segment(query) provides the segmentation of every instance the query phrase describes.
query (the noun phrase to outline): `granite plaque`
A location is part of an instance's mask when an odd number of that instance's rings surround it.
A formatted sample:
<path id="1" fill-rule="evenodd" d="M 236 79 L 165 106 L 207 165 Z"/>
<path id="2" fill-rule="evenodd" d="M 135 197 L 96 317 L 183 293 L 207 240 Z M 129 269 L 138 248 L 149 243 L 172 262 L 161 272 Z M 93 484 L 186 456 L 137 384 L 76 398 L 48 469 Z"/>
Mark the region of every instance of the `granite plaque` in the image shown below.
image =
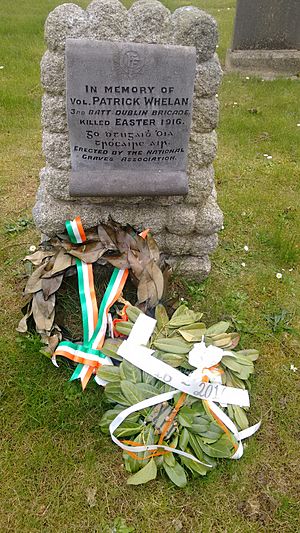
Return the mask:
<path id="1" fill-rule="evenodd" d="M 91 41 L 87 39 L 67 39 L 66 55 L 67 88 L 66 95 L 71 157 L 70 194 L 74 196 L 167 195 L 182 195 L 188 192 L 186 169 L 188 144 L 192 114 L 192 106 L 196 61 L 196 53 L 193 47 L 166 45 L 154 45 L 124 42 Z"/>

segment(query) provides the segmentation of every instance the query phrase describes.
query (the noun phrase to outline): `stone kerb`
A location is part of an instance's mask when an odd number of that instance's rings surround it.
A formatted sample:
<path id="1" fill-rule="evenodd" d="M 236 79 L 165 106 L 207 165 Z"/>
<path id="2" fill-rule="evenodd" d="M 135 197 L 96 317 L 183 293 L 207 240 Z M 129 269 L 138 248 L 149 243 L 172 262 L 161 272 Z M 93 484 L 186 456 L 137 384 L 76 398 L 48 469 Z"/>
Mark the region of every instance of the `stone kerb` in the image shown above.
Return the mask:
<path id="1" fill-rule="evenodd" d="M 48 49 L 41 60 L 41 81 L 45 91 L 42 104 L 43 149 L 47 164 L 40 174 L 40 185 L 34 210 L 34 220 L 43 233 L 49 235 L 64 231 L 64 220 L 80 215 L 85 226 L 90 227 L 111 217 L 118 222 L 132 224 L 135 228 L 150 227 L 154 236 L 172 263 L 184 274 L 195 279 L 203 279 L 209 273 L 210 267 L 209 255 L 217 246 L 217 233 L 222 225 L 222 214 L 217 204 L 214 186 L 214 173 L 212 164 L 216 154 L 217 142 L 215 130 L 218 120 L 218 101 L 216 93 L 223 74 L 215 51 L 217 40 L 217 24 L 211 16 L 194 7 L 183 7 L 176 10 L 173 14 L 157 0 L 139 0 L 128 10 L 117 0 L 94 0 L 85 11 L 74 4 L 62 4 L 49 13 L 45 26 L 45 38 Z M 197 56 L 196 78 L 194 88 L 192 125 L 189 146 L 188 162 L 189 192 L 186 196 L 136 197 L 110 197 L 77 198 L 69 196 L 69 173 L 71 166 L 70 150 L 66 112 L 66 91 L 64 51 L 66 41 L 68 37 L 116 41 L 146 42 L 152 44 L 172 44 L 196 47 Z"/>

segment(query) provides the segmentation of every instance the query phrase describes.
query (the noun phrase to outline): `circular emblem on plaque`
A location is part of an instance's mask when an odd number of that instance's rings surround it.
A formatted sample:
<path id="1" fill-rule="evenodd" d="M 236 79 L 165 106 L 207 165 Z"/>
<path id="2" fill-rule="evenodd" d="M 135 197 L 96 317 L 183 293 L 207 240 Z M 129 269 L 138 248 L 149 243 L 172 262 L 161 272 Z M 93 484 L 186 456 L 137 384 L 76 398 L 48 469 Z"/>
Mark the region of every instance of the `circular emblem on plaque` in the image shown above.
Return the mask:
<path id="1" fill-rule="evenodd" d="M 120 66 L 123 71 L 130 76 L 133 76 L 141 72 L 142 69 L 144 65 L 144 62 L 142 58 L 139 53 L 135 50 L 131 49 L 132 50 L 126 50 L 120 53 Z"/>

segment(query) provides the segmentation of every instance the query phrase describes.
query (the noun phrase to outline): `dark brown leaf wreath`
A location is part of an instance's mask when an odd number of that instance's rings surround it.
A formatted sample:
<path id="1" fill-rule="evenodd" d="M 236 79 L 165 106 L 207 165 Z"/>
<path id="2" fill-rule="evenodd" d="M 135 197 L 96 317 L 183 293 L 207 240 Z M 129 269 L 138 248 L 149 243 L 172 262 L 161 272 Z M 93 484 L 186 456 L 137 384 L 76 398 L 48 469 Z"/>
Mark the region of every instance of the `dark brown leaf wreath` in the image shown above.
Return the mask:
<path id="1" fill-rule="evenodd" d="M 156 242 L 149 233 L 143 238 L 130 226 L 123 227 L 112 220 L 109 224 L 102 224 L 85 231 L 87 239 L 84 244 L 72 244 L 66 232 L 42 243 L 37 251 L 25 257 L 23 261 L 29 261 L 35 268 L 28 279 L 24 292 L 26 302 L 23 308 L 24 315 L 18 326 L 17 331 L 25 334 L 28 330 L 28 319 L 32 316 L 37 331 L 41 336 L 42 340 L 47 346 L 46 351 L 53 353 L 62 336 L 60 327 L 55 322 L 56 295 L 65 277 L 76 273 L 75 266 L 76 258 L 88 263 L 104 265 L 108 263 L 119 269 L 130 269 L 131 278 L 137 289 L 137 305 L 144 311 L 157 305 L 163 294 L 165 276 L 162 271 L 164 265 Z M 164 268 L 164 273 L 168 272 Z"/>

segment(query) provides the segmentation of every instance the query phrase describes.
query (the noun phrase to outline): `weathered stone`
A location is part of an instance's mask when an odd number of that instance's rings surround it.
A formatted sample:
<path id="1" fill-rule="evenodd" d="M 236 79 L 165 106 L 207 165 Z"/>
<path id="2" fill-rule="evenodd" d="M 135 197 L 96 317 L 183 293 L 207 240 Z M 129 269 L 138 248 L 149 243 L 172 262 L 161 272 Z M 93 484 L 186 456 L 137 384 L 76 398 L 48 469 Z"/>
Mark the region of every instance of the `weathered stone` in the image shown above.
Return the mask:
<path id="1" fill-rule="evenodd" d="M 70 150 L 68 135 L 60 133 L 55 134 L 44 131 L 43 134 L 43 151 L 46 158 L 47 163 L 51 166 L 53 166 L 59 169 L 66 170 L 70 169 L 71 165 Z"/>
<path id="2" fill-rule="evenodd" d="M 49 132 L 54 133 L 66 133 L 68 129 L 67 122 L 66 109 L 66 105 L 65 98 L 59 95 L 53 96 L 44 93 L 42 100 L 42 110 L 41 115 L 43 128 Z"/>
<path id="3" fill-rule="evenodd" d="M 198 133 L 192 130 L 190 138 L 188 160 L 188 173 L 192 176 L 196 172 L 198 172 L 199 168 L 210 165 L 213 161 L 216 155 L 217 147 L 217 136 L 215 131 L 208 133 Z"/>
<path id="4" fill-rule="evenodd" d="M 57 6 L 48 16 L 45 25 L 45 40 L 48 46 L 49 50 L 55 51 L 58 50 L 63 51 L 65 47 L 66 38 L 79 38 L 84 36 L 87 37 L 90 35 L 89 28 L 89 18 L 86 12 L 77 5 L 71 3 L 68 3 Z"/>
<path id="5" fill-rule="evenodd" d="M 196 220 L 196 208 L 192 208 L 184 205 L 169 207 L 168 212 L 166 225 L 169 232 L 178 235 L 186 235 L 192 233 L 194 229 Z"/>
<path id="6" fill-rule="evenodd" d="M 75 201 L 80 203 L 103 204 L 114 204 L 134 205 L 138 204 L 145 205 L 149 202 L 149 197 L 134 196 L 130 197 L 121 196 L 111 197 L 85 197 L 83 198 L 71 196 L 69 192 L 69 184 L 70 176 L 69 171 L 51 167 L 52 166 L 48 166 L 43 168 L 40 175 L 40 179 L 43 179 L 48 193 L 52 195 L 56 199 L 66 201 Z M 155 200 L 156 205 L 164 206 L 165 207 L 178 204 L 183 202 L 183 198 L 180 196 L 171 196 L 169 197 L 157 197 Z"/>
<path id="7" fill-rule="evenodd" d="M 169 233 L 166 233 L 165 238 L 165 242 L 164 251 L 173 255 L 183 255 L 190 254 L 196 256 L 201 256 L 209 254 L 214 251 L 217 245 L 218 240 L 217 235 L 203 236 L 195 233 L 185 236 L 181 236 Z"/>
<path id="8" fill-rule="evenodd" d="M 207 198 L 211 195 L 214 183 L 214 170 L 212 165 L 200 168 L 196 171 L 192 172 L 189 177 L 189 194 L 185 198 L 185 203 L 199 206 L 206 202 Z"/>
<path id="9" fill-rule="evenodd" d="M 218 37 L 217 26 L 216 21 L 207 13 L 195 7 L 188 6 L 190 7 L 182 7 L 176 10 L 172 15 L 173 33 L 173 42 L 177 44 L 182 44 L 196 47 L 197 57 L 199 62 L 206 61 L 212 57 L 215 51 Z"/>
<path id="10" fill-rule="evenodd" d="M 203 63 L 198 64 L 196 68 L 196 75 L 194 88 L 195 94 L 198 98 L 214 96 L 217 92 L 222 78 L 222 71 L 220 63 L 217 54 L 214 54 L 213 58 Z"/>
<path id="11" fill-rule="evenodd" d="M 127 11 L 123 4 L 117 0 L 94 0 L 87 8 L 87 13 L 89 16 L 89 21 L 92 35 L 95 39 L 112 41 L 124 39 L 127 37 L 128 31 L 128 20 Z"/>
<path id="12" fill-rule="evenodd" d="M 136 42 L 159 43 L 166 43 L 170 42 L 171 26 L 171 13 L 167 8 L 158 1 L 154 0 L 150 0 L 146 2 L 143 0 L 134 2 L 128 12 L 129 24 L 129 39 Z"/>
<path id="13" fill-rule="evenodd" d="M 193 117 L 192 128 L 194 132 L 201 133 L 205 133 L 210 132 L 217 127 L 219 112 L 219 103 L 216 97 L 210 98 L 194 98 L 193 105 Z"/>
<path id="14" fill-rule="evenodd" d="M 85 229 L 112 219 L 122 224 L 130 224 L 137 230 L 150 228 L 163 253 L 176 268 L 176 273 L 201 282 L 210 272 L 210 262 L 208 256 L 217 245 L 217 232 L 222 224 L 222 215 L 217 205 L 212 162 L 215 156 L 217 145 L 215 129 L 217 121 L 218 103 L 215 97 L 221 78 L 221 68 L 215 52 L 217 33 L 216 24 L 211 16 L 194 7 L 180 8 L 173 14 L 161 3 L 155 0 L 140 0 L 134 3 L 129 11 L 117 0 L 94 0 L 85 11 L 74 4 L 63 4 L 50 13 L 45 26 L 45 35 L 49 50 L 45 54 L 41 62 L 41 77 L 43 86 L 46 91 L 42 104 L 43 147 L 46 158 L 46 166 L 40 173 L 40 187 L 34 212 L 34 217 L 37 225 L 46 236 L 64 232 L 66 220 L 80 216 Z M 127 41 L 129 47 L 138 42 L 154 44 L 171 44 L 196 47 L 197 56 L 196 77 L 194 86 L 192 126 L 188 150 L 187 167 L 189 190 L 186 195 L 148 197 L 143 188 L 140 195 L 124 197 L 120 193 L 116 196 L 70 197 L 70 131 L 66 124 L 65 101 L 66 88 L 64 51 L 67 38 L 117 41 Z M 133 75 L 134 57 L 128 57 L 128 63 L 120 64 L 120 78 L 111 84 L 106 81 L 104 86 L 131 87 L 122 77 L 126 65 L 129 76 Z M 99 134 L 100 115 L 93 117 L 88 104 L 84 103 L 86 125 L 83 121 L 82 126 Z M 90 79 L 84 94 L 72 101 L 78 105 L 80 99 L 86 99 L 88 93 L 99 95 L 98 83 Z M 165 144 L 161 135 L 152 144 L 158 155 L 170 148 L 170 138 Z M 158 87 L 152 68 L 150 80 L 142 85 Z M 87 139 L 83 138 L 80 151 L 89 155 Z M 178 74 L 176 80 L 185 76 L 181 67 L 172 70 Z M 162 109 L 174 109 L 174 105 L 165 100 Z M 176 85 L 168 79 L 164 89 Z M 158 96 L 169 96 L 160 90 Z M 178 124 L 169 122 L 170 129 Z M 133 87 L 138 85 L 132 76 Z M 85 80 L 86 74 L 84 70 L 81 78 Z M 109 137 L 109 131 L 105 129 L 105 136 Z M 88 158 L 87 171 L 92 158 Z M 135 144 L 130 150 L 138 150 Z M 131 139 L 136 130 L 132 128 Z M 120 112 L 127 110 L 121 106 Z M 88 178 L 85 171 L 83 179 Z M 78 113 L 78 122 L 82 117 Z M 131 112 L 130 117 L 137 116 Z"/>
<path id="15" fill-rule="evenodd" d="M 210 196 L 204 206 L 199 209 L 196 215 L 195 222 L 195 231 L 202 235 L 210 235 L 217 232 L 221 230 L 223 223 L 223 216 L 222 212 L 216 202 L 215 198 L 212 196 Z"/>
<path id="16" fill-rule="evenodd" d="M 273 79 L 277 77 L 287 77 L 298 76 L 300 71 L 300 51 L 296 50 L 228 50 L 226 57 L 226 71 L 231 71 L 242 72 L 246 74 L 261 76 L 268 79 Z"/>
<path id="17" fill-rule="evenodd" d="M 64 55 L 60 53 L 55 53 L 47 50 L 43 56 L 41 63 L 41 82 L 43 87 L 48 93 L 53 94 L 64 94 L 66 89 L 65 74 L 65 62 Z"/>
<path id="18" fill-rule="evenodd" d="M 211 269 L 211 263 L 208 255 L 204 255 L 203 257 L 186 256 L 182 256 L 180 259 L 176 256 L 169 256 L 167 259 L 168 264 L 173 267 L 173 270 L 176 275 L 180 275 L 185 277 L 186 279 L 190 279 L 198 282 L 202 282 L 208 275 Z"/>

